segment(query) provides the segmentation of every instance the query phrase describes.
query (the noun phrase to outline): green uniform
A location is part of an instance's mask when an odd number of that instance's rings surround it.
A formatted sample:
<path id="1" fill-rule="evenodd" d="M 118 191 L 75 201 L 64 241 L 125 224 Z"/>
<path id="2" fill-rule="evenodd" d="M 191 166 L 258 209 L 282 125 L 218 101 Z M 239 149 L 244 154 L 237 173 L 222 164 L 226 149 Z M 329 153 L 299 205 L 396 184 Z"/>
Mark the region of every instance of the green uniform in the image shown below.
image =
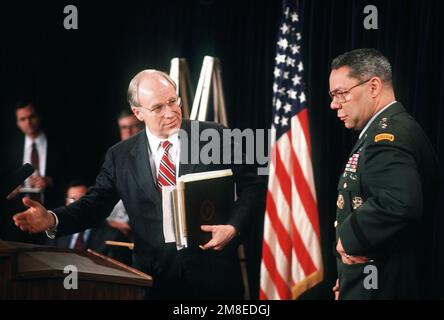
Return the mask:
<path id="1" fill-rule="evenodd" d="M 436 198 L 438 173 L 436 158 L 432 147 L 421 127 L 404 109 L 400 103 L 394 103 L 376 117 L 353 148 L 343 173 L 339 179 L 337 205 L 336 237 L 341 239 L 345 252 L 353 256 L 365 256 L 372 260 L 366 263 L 347 265 L 343 264 L 339 256 L 337 260 L 340 289 L 340 299 L 402 299 L 419 298 L 422 294 L 422 286 L 425 280 L 422 276 L 428 274 L 425 255 L 430 247 L 429 242 L 432 232 L 430 225 L 431 208 Z"/>

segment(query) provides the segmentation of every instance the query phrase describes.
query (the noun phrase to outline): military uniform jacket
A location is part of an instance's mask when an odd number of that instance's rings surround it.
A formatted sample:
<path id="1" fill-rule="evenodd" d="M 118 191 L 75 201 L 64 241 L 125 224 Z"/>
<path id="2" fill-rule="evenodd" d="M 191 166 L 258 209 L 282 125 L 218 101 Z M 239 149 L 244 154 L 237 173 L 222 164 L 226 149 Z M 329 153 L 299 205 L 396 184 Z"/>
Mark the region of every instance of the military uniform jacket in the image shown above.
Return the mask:
<path id="1" fill-rule="evenodd" d="M 368 257 L 370 262 L 350 265 L 343 264 L 339 256 L 337 260 L 340 289 L 340 299 L 412 299 L 420 297 L 422 276 L 426 272 L 423 265 L 427 234 L 425 221 L 431 221 L 428 216 L 432 211 L 428 209 L 434 198 L 437 173 L 437 165 L 436 158 L 430 143 L 422 129 L 417 123 L 404 109 L 400 103 L 395 103 L 389 107 L 376 117 L 354 147 L 339 181 L 337 203 L 336 239 L 341 239 L 345 252 L 350 255 Z"/>

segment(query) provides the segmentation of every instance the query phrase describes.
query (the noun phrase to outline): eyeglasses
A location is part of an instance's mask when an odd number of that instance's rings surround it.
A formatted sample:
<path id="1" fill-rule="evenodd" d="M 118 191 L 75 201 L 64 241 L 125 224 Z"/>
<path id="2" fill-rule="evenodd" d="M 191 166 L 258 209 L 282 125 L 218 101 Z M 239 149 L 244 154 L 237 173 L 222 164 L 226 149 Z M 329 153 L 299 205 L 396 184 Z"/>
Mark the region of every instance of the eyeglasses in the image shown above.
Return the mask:
<path id="1" fill-rule="evenodd" d="M 332 100 L 333 101 L 334 101 L 336 97 L 336 102 L 340 103 L 344 103 L 347 102 L 346 95 L 348 95 L 352 89 L 362 85 L 370 81 L 371 79 L 372 78 L 369 79 L 359 83 L 352 87 L 347 90 L 344 90 L 342 91 L 338 89 L 337 90 L 329 91 L 329 94 Z"/>
<path id="2" fill-rule="evenodd" d="M 166 109 L 167 106 L 171 108 L 181 107 L 181 98 L 179 97 L 175 97 L 177 98 L 171 98 L 167 103 L 163 104 L 158 104 L 151 108 L 143 107 L 145 106 L 139 106 L 149 111 L 158 116 L 162 116 L 165 113 Z"/>

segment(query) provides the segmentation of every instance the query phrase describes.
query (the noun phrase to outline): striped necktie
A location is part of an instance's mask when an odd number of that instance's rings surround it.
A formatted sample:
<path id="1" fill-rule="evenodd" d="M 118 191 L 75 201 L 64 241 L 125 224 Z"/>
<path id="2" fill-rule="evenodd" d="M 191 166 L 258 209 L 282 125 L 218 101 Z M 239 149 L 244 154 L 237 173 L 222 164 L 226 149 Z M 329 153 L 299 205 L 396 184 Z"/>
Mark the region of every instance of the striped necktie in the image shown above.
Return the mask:
<path id="1" fill-rule="evenodd" d="M 173 161 L 168 152 L 172 145 L 168 140 L 164 140 L 166 141 L 161 142 L 161 147 L 163 148 L 164 152 L 160 162 L 158 174 L 157 184 L 160 191 L 162 187 L 167 186 L 172 186 L 176 185 L 176 181 L 175 166 Z"/>

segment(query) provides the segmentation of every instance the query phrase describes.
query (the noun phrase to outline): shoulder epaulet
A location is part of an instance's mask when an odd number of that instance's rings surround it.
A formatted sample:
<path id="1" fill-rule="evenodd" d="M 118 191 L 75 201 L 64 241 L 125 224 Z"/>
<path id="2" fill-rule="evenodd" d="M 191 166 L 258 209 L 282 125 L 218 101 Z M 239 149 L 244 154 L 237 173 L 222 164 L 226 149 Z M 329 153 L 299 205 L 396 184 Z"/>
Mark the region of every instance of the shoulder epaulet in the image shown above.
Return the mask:
<path id="1" fill-rule="evenodd" d="M 379 121 L 377 125 L 376 131 L 372 140 L 377 143 L 377 142 L 384 141 L 388 141 L 392 142 L 395 141 L 395 135 L 391 133 L 393 128 L 392 129 L 391 123 L 389 118 L 385 117 L 384 117 L 379 120 Z"/>

